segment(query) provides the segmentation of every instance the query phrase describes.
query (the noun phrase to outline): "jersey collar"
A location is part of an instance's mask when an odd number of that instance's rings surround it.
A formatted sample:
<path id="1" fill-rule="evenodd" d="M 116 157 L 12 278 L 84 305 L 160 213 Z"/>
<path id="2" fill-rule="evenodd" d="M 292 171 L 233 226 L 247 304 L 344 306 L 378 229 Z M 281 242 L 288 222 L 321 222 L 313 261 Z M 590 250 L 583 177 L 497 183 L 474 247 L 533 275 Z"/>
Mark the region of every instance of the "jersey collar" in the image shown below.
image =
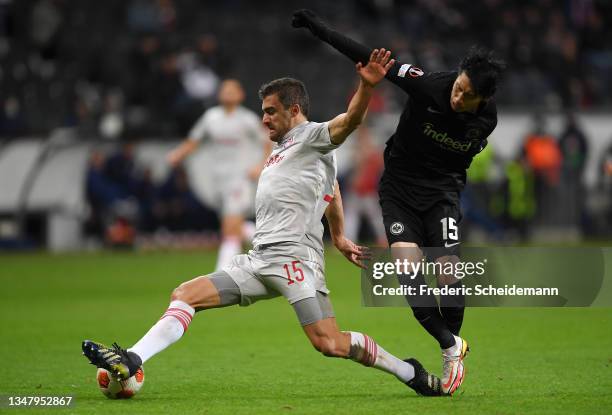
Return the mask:
<path id="1" fill-rule="evenodd" d="M 298 131 L 306 125 L 310 121 L 305 121 L 295 126 L 284 135 L 282 139 L 278 142 L 277 146 L 281 146 L 284 144 L 290 139 L 294 137 L 297 131 Z"/>

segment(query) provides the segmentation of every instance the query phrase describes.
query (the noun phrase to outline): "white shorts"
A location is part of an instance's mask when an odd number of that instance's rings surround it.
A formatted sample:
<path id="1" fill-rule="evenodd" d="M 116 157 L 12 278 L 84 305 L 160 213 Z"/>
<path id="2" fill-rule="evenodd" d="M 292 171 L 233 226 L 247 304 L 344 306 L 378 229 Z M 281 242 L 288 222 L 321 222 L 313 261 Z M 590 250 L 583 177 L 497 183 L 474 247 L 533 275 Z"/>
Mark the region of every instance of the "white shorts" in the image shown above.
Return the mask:
<path id="1" fill-rule="evenodd" d="M 261 299 L 273 298 L 282 295 L 292 304 L 305 298 L 316 297 L 317 291 L 326 294 L 330 293 L 325 284 L 323 257 L 322 252 L 298 243 L 289 242 L 259 247 L 248 252 L 250 253 L 235 256 L 230 264 L 223 269 L 234 281 L 239 287 L 241 295 L 241 306 L 247 306 Z"/>

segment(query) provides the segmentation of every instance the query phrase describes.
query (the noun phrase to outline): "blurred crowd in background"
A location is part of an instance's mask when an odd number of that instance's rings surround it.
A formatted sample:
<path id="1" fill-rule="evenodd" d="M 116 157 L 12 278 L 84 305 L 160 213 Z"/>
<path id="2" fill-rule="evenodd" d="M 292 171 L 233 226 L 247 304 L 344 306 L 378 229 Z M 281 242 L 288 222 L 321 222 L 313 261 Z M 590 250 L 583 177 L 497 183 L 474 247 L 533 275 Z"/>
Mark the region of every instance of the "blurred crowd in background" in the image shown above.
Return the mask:
<path id="1" fill-rule="evenodd" d="M 215 212 L 203 204 L 194 193 L 190 185 L 188 176 L 183 166 L 174 167 L 161 182 L 154 182 L 149 166 L 137 163 L 135 156 L 135 143 L 129 142 L 108 153 L 98 150 L 92 151 L 88 164 L 85 184 L 87 201 L 90 209 L 85 224 L 85 234 L 101 238 L 110 245 L 119 246 L 130 246 L 134 244 L 138 234 L 151 234 L 159 231 L 168 232 L 194 232 L 219 229 L 219 221 Z"/>
<path id="2" fill-rule="evenodd" d="M 313 118 L 324 118 L 335 112 L 351 86 L 346 59 L 328 50 L 323 44 L 290 28 L 292 10 L 309 6 L 340 30 L 370 45 L 389 47 L 403 62 L 416 63 L 428 71 L 445 70 L 456 67 L 463 53 L 475 42 L 492 48 L 510 64 L 498 97 L 501 107 L 537 106 L 554 109 L 565 107 L 590 108 L 612 104 L 612 2 L 600 0 L 471 1 L 413 0 L 266 1 L 150 0 L 0 0 L 0 102 L 0 135 L 7 136 L 41 134 L 62 126 L 77 127 L 83 137 L 119 138 L 132 135 L 166 137 L 183 135 L 201 111 L 212 104 L 220 78 L 234 77 L 242 80 L 249 95 L 248 107 L 259 107 L 255 92 L 264 81 L 287 74 L 297 74 L 306 82 L 317 104 Z M 387 107 L 399 106 L 405 97 L 392 91 Z"/>
<path id="3" fill-rule="evenodd" d="M 217 88 L 222 78 L 240 78 L 247 92 L 246 106 L 258 112 L 259 104 L 256 92 L 262 83 L 287 74 L 301 78 L 307 85 L 313 102 L 311 119 L 326 120 L 344 107 L 354 87 L 349 61 L 320 43 L 290 27 L 291 11 L 304 7 L 314 9 L 333 26 L 368 45 L 389 47 L 403 62 L 417 63 L 427 71 L 454 69 L 465 51 L 475 42 L 493 48 L 509 65 L 496 99 L 500 109 L 535 112 L 532 131 L 524 139 L 521 149 L 511 160 L 501 160 L 490 145 L 475 161 L 469 172 L 469 185 L 463 196 L 465 231 L 488 240 L 530 239 L 531 224 L 569 224 L 582 235 L 610 234 L 612 207 L 593 214 L 586 205 L 583 174 L 590 147 L 583 128 L 572 116 L 572 111 L 602 111 L 612 103 L 612 2 L 601 0 L 470 1 L 421 0 L 253 1 L 161 0 L 0 0 L 0 136 L 5 141 L 25 136 L 45 136 L 58 129 L 68 129 L 82 140 L 114 142 L 117 150 L 91 153 L 86 178 L 87 198 L 91 208 L 86 231 L 118 243 L 133 241 L 135 233 L 213 229 L 219 226 L 217 218 L 192 192 L 185 169 L 179 166 L 161 182 L 153 182 L 148 166 L 138 165 L 133 156 L 135 139 L 176 140 L 183 137 L 203 111 L 215 104 Z M 351 236 L 384 241 L 376 199 L 376 186 L 382 167 L 381 148 L 387 136 L 373 127 L 359 132 L 359 150 L 349 158 L 353 161 L 340 177 L 347 211 L 347 231 Z M 401 110 L 406 95 L 385 84 L 373 98 L 370 118 Z M 612 195 L 612 145 L 598 157 L 597 191 Z M 566 127 L 562 134 L 552 137 L 538 112 L 566 112 Z"/>

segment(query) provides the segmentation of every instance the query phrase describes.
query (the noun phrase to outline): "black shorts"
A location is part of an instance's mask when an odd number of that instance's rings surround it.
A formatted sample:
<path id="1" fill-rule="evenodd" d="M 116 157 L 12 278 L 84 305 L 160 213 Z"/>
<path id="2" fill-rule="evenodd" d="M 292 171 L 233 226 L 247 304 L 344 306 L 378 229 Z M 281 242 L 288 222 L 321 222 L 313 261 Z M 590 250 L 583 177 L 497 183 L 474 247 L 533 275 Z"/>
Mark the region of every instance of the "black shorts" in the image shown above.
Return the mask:
<path id="1" fill-rule="evenodd" d="M 381 192 L 380 201 L 387 238 L 389 245 L 398 242 L 410 242 L 415 243 L 420 247 L 428 248 L 425 253 L 430 260 L 449 255 L 459 255 L 460 236 L 459 229 L 459 223 L 462 217 L 458 197 L 443 197 L 431 204 L 424 210 L 418 209 L 407 203 L 401 201 L 391 195 Z"/>

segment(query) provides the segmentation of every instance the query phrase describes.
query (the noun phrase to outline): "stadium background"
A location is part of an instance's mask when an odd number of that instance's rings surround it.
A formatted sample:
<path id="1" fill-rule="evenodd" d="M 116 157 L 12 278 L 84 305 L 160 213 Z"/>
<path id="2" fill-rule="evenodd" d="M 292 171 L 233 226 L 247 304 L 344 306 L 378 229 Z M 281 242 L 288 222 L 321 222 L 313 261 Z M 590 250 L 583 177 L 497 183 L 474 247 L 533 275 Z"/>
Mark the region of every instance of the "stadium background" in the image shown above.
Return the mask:
<path id="1" fill-rule="evenodd" d="M 405 411 L 404 389 L 378 374 L 319 358 L 306 345 L 287 306 L 276 300 L 245 311 L 219 310 L 198 322 L 184 341 L 148 366 L 147 386 L 132 407 L 100 400 L 91 372 L 78 355 L 79 340 L 86 337 L 133 342 L 159 315 L 170 289 L 180 281 L 213 269 L 219 221 L 206 204 L 208 164 L 205 148 L 174 173 L 165 162 L 165 153 L 181 140 L 200 113 L 215 104 L 215 89 L 223 78 L 239 78 L 247 92 L 246 106 L 259 113 L 257 90 L 262 83 L 287 74 L 302 79 L 310 90 L 313 121 L 327 120 L 345 108 L 357 78 L 349 60 L 289 25 L 293 9 L 311 7 L 338 29 L 371 46 L 386 46 L 402 59 L 432 71 L 454 68 L 468 47 L 476 42 L 495 49 L 510 65 L 497 97 L 501 117 L 486 152 L 476 159 L 463 203 L 465 239 L 477 244 L 583 243 L 607 245 L 612 233 L 612 3 L 602 0 L 532 1 L 302 1 L 89 0 L 1 0 L 0 7 L 0 250 L 18 253 L 0 253 L 2 343 L 0 351 L 4 365 L 0 393 L 78 395 L 77 413 L 126 411 L 201 413 L 342 412 Z M 450 402 L 408 401 L 422 413 L 452 410 L 456 413 L 610 413 L 610 359 L 612 318 L 609 309 L 577 310 L 469 310 L 465 333 L 478 341 L 481 355 L 474 354 L 464 395 Z M 415 353 L 432 369 L 440 365 L 429 338 L 414 324 L 408 310 L 369 310 L 359 307 L 357 272 L 330 249 L 327 269 L 341 326 L 364 328 L 393 351 Z M 405 96 L 391 85 L 381 85 L 371 105 L 367 128 L 341 151 L 340 176 L 345 201 L 372 194 L 379 162 L 375 157 L 394 128 Z M 312 364 L 295 366 L 300 382 L 269 362 L 290 357 L 289 349 Z M 360 241 L 375 243 L 377 231 L 365 221 L 357 228 Z M 134 237 L 110 237 L 117 225 L 135 230 Z M 92 183 L 108 183 L 111 194 L 96 195 Z M 330 394 L 321 373 L 339 388 Z M 570 116 L 577 120 L 577 129 L 566 129 Z M 202 359 L 199 350 L 208 350 L 214 358 Z M 202 368 L 181 370 L 187 361 Z M 193 397 L 205 397 L 194 410 Z M 125 246 L 135 252 L 106 250 Z M 251 391 L 237 397 L 235 389 Z M 70 253 L 49 256 L 46 251 Z"/>
<path id="2" fill-rule="evenodd" d="M 351 62 L 320 42 L 289 26 L 291 11 L 304 5 L 297 1 L 275 2 L 140 1 L 91 1 L 45 0 L 0 2 L 1 113 L 0 118 L 0 247 L 46 247 L 57 250 L 102 246 L 107 230 L 120 217 L 128 217 L 144 244 L 165 244 L 176 245 L 172 231 L 192 234 L 182 244 L 201 245 L 214 244 L 217 222 L 214 214 L 206 209 L 207 167 L 206 149 L 187 163 L 189 187 L 197 197 L 179 189 L 182 172 L 171 174 L 164 160 L 165 152 L 186 134 L 201 112 L 214 104 L 219 80 L 233 76 L 243 82 L 247 93 L 246 106 L 259 113 L 258 86 L 271 79 L 289 74 L 304 80 L 311 95 L 313 120 L 325 121 L 344 109 L 356 81 Z M 494 48 L 510 66 L 498 93 L 500 120 L 487 154 L 476 159 L 464 205 L 466 238 L 476 241 L 514 242 L 518 240 L 578 240 L 583 237 L 606 238 L 611 232 L 612 119 L 608 116 L 612 98 L 612 52 L 609 45 L 611 4 L 604 1 L 564 1 L 512 2 L 491 0 L 482 2 L 318 1 L 308 3 L 333 25 L 369 45 L 387 46 L 405 62 L 412 62 L 432 71 L 454 68 L 469 46 L 478 43 Z M 392 132 L 405 95 L 392 85 L 382 85 L 371 105 L 368 134 L 377 152 Z M 363 183 L 364 168 L 372 178 L 378 171 L 362 154 L 359 165 L 350 144 L 341 152 L 340 175 L 343 193 L 370 193 L 373 180 Z M 577 120 L 577 130 L 566 130 L 566 120 L 570 111 Z M 367 225 L 361 227 L 361 239 L 375 240 Z M 206 237 L 193 235 L 194 230 L 206 231 Z M 173 214 L 170 199 L 178 206 Z M 121 147 L 131 147 L 120 156 Z"/>

